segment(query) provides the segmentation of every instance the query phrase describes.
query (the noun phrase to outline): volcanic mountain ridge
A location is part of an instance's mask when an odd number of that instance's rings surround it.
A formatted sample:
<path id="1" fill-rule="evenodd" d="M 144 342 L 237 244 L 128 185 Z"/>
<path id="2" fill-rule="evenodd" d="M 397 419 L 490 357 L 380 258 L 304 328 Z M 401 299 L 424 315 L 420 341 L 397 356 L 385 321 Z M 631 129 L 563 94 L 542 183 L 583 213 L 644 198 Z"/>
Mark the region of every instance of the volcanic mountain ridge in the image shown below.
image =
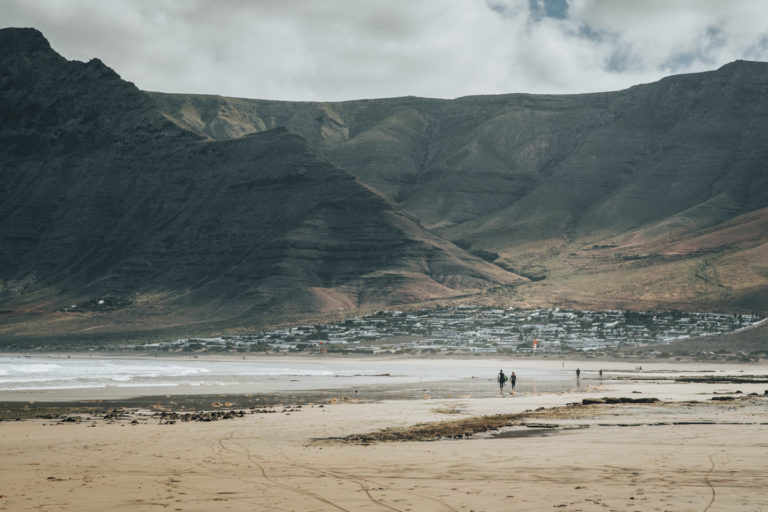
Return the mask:
<path id="1" fill-rule="evenodd" d="M 0 30 L 0 144 L 4 149 L 0 155 L 0 296 L 3 311 L 0 335 L 3 339 L 56 335 L 131 336 L 261 324 L 276 318 L 397 305 L 478 292 L 494 286 L 513 286 L 525 279 L 470 254 L 427 229 L 395 203 L 315 152 L 301 137 L 279 128 L 219 142 L 184 129 L 169 120 L 151 98 L 96 59 L 86 63 L 68 61 L 54 52 L 40 33 L 31 29 Z"/>
<path id="2" fill-rule="evenodd" d="M 676 76 L 617 92 L 560 96 L 515 94 L 445 100 L 409 97 L 328 103 L 275 101 L 142 92 L 96 59 L 86 63 L 65 60 L 35 29 L 0 29 L 0 334 L 0 339 L 34 339 L 47 336 L 131 338 L 248 329 L 270 323 L 382 307 L 413 307 L 430 301 L 607 308 L 766 311 L 768 295 L 768 63 L 738 61 L 711 72 Z"/>

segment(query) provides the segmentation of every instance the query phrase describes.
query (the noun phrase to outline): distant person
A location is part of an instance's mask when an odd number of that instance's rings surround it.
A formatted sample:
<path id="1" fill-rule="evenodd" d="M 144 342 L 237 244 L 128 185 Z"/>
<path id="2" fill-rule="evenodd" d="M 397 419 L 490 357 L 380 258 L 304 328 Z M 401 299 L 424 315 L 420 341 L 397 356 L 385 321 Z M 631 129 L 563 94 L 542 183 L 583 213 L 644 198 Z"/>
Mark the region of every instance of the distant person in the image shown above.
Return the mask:
<path id="1" fill-rule="evenodd" d="M 602 381 L 603 375 L 603 371 L 601 368 L 599 371 L 599 376 Z"/>
<path id="2" fill-rule="evenodd" d="M 507 376 L 503 373 L 503 370 L 500 370 L 498 375 L 497 378 L 500 388 L 500 394 L 501 392 L 502 394 L 504 385 L 507 380 Z"/>
<path id="3" fill-rule="evenodd" d="M 510 387 L 513 391 L 515 389 L 516 383 L 516 375 L 514 371 L 511 371 L 511 373 L 509 377 Z"/>
<path id="4" fill-rule="evenodd" d="M 580 377 L 580 373 L 581 373 L 579 368 L 576 369 L 576 374 L 578 380 Z"/>

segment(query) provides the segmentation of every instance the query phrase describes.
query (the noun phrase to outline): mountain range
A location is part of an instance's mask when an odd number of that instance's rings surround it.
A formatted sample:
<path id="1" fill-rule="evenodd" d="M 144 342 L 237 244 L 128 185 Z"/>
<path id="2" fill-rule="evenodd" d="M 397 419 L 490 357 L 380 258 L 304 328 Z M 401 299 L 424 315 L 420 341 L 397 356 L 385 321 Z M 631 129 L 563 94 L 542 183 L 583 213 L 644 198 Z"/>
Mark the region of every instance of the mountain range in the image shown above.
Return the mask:
<path id="1" fill-rule="evenodd" d="M 140 91 L 97 59 L 85 63 L 63 59 L 35 29 L 1 29 L 0 40 L 0 338 L 32 340 L 54 336 L 134 338 L 255 328 L 284 321 L 342 316 L 370 308 L 405 308 L 464 301 L 503 305 L 548 305 L 606 308 L 766 311 L 768 298 L 768 63 L 736 61 L 715 71 L 678 76 L 616 92 L 574 95 L 511 94 L 446 100 L 409 97 L 328 103 L 274 101 Z"/>

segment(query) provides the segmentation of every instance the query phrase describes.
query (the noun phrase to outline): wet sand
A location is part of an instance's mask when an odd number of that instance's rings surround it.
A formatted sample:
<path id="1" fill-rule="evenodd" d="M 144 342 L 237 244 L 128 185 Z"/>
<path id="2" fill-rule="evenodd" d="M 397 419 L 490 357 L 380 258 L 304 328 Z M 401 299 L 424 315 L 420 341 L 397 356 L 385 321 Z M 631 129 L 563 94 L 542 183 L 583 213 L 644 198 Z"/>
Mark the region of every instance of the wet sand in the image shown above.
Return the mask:
<path id="1" fill-rule="evenodd" d="M 684 383 L 660 380 L 585 380 L 571 392 L 506 394 L 502 397 L 411 397 L 407 400 L 357 398 L 342 390 L 293 395 L 250 396 L 259 403 L 237 403 L 238 396 L 151 397 L 128 403 L 51 403 L 64 409 L 63 417 L 0 422 L 0 510 L 252 510 L 542 511 L 747 511 L 768 510 L 765 465 L 768 446 L 768 385 L 761 383 Z M 188 398 L 198 401 L 189 409 L 242 410 L 243 415 L 188 421 L 181 419 L 186 409 L 172 407 Z M 66 408 L 86 406 L 118 407 L 113 416 Z M 627 403 L 581 404 L 605 397 L 625 398 Z M 41 405 L 16 403 L 5 408 L 30 411 Z M 632 403 L 627 400 L 658 398 L 660 402 Z M 63 421 L 77 412 L 81 421 Z M 743 373 L 761 374 L 762 366 Z M 396 440 L 382 432 L 397 432 Z"/>

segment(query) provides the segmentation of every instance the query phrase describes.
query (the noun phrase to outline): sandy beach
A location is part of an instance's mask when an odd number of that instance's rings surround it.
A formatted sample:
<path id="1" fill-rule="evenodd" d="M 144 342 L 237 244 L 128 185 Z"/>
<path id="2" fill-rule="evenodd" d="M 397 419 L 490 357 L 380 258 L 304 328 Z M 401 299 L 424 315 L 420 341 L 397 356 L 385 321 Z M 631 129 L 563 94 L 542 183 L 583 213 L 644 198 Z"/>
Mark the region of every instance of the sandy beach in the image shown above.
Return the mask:
<path id="1" fill-rule="evenodd" d="M 0 422 L 0 510 L 94 510 L 435 511 L 558 510 L 569 511 L 767 511 L 765 459 L 768 454 L 768 384 L 761 382 L 676 382 L 660 367 L 638 378 L 587 379 L 570 391 L 538 392 L 484 396 L 423 397 L 406 400 L 359 398 L 341 389 L 280 404 L 265 397 L 260 408 L 250 403 L 237 414 L 192 418 L 172 406 L 174 395 L 133 403 L 128 401 L 110 414 L 77 411 L 44 418 Z M 198 404 L 210 402 L 208 410 L 239 411 L 231 398 L 204 395 Z M 765 364 L 728 368 L 735 378 L 768 374 Z M 16 402 L 15 407 L 32 411 L 40 404 Z M 667 363 L 677 372 L 686 370 L 683 364 Z"/>

